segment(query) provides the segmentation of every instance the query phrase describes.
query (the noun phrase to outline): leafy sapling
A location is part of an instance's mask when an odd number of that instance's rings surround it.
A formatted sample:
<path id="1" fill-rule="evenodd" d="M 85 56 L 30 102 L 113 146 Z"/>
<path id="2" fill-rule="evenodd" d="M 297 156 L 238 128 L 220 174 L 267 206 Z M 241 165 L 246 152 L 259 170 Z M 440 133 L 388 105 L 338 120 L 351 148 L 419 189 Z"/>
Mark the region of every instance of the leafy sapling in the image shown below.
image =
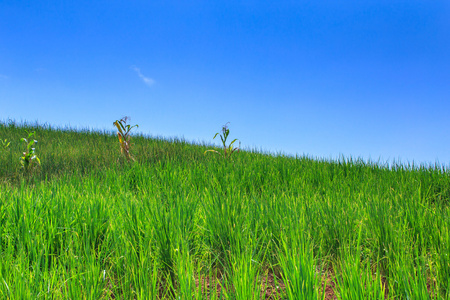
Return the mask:
<path id="1" fill-rule="evenodd" d="M 1 149 L 5 150 L 9 147 L 10 143 L 10 142 L 7 141 L 7 139 L 3 140 L 0 140 L 2 144 L 0 148 Z"/>
<path id="2" fill-rule="evenodd" d="M 222 126 L 222 133 L 219 132 L 215 134 L 215 135 L 213 139 L 215 139 L 219 134 L 223 145 L 223 156 L 226 158 L 231 157 L 231 156 L 235 151 L 239 152 L 241 142 L 239 141 L 239 147 L 233 147 L 234 143 L 239 139 L 234 139 L 227 147 L 226 143 L 229 133 L 228 124 L 231 122 L 229 122 Z M 215 152 L 213 153 L 221 154 L 217 151 L 212 149 L 208 150 L 207 150 L 203 153 L 211 152 Z"/>
<path id="3" fill-rule="evenodd" d="M 0 156 L 2 156 L 4 151 L 6 153 L 7 150 L 10 144 L 11 143 L 7 141 L 7 139 L 2 140 L 1 138 L 0 140 L 1 143 L 0 148 Z"/>
<path id="4" fill-rule="evenodd" d="M 20 140 L 26 144 L 26 150 L 20 158 L 20 161 L 23 167 L 27 172 L 33 163 L 33 161 L 37 161 L 37 162 L 40 166 L 40 160 L 35 153 L 36 152 L 34 147 L 33 146 L 38 143 L 38 141 L 32 138 L 35 136 L 35 132 L 30 132 L 26 131 L 28 135 L 28 137 L 27 138 L 23 138 Z"/>
<path id="5" fill-rule="evenodd" d="M 121 150 L 121 151 L 124 155 L 128 161 L 133 160 L 134 160 L 130 153 L 131 144 L 130 142 L 131 138 L 130 133 L 131 129 L 135 127 L 140 127 L 137 125 L 132 126 L 127 124 L 127 121 L 131 119 L 128 117 L 124 117 L 120 120 L 116 120 L 113 124 L 117 127 L 118 132 L 117 133 Z"/>

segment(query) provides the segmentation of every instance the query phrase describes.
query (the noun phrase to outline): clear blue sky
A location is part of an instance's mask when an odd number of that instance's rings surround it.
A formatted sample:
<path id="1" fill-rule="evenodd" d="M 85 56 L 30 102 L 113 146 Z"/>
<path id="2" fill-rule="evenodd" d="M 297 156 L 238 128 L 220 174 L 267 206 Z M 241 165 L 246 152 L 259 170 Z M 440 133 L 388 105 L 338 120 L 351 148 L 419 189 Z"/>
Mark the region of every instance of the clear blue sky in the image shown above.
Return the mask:
<path id="1" fill-rule="evenodd" d="M 183 137 L 187 140 L 213 142 L 212 137 L 226 122 L 230 122 L 230 138 L 240 138 L 243 147 L 325 158 L 350 157 L 384 161 L 401 160 L 405 162 L 450 164 L 450 1 L 381 0 L 353 1 L 62 1 L 40 1 L 0 0 L 0 121 L 9 119 L 35 121 L 61 126 L 113 130 L 113 121 L 127 115 L 143 134 L 168 137 Z"/>

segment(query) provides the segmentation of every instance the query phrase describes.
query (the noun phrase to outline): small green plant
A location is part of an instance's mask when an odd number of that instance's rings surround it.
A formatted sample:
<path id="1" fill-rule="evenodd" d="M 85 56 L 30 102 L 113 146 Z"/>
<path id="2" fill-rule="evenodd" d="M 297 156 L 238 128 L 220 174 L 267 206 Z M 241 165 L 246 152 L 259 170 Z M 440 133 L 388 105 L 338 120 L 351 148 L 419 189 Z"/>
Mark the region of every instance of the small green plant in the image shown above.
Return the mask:
<path id="1" fill-rule="evenodd" d="M 215 134 L 214 139 L 220 134 L 220 136 L 223 146 L 223 156 L 226 158 L 231 157 L 232 153 L 236 152 L 235 151 L 239 152 L 240 148 L 240 140 L 239 143 L 239 147 L 233 147 L 234 143 L 239 140 L 238 139 L 234 139 L 227 147 L 226 143 L 229 133 L 228 124 L 231 122 L 229 122 L 222 126 L 222 133 L 219 132 Z M 208 150 L 207 150 L 203 153 L 211 152 L 215 152 L 213 153 L 221 154 L 217 151 L 212 149 Z"/>
<path id="2" fill-rule="evenodd" d="M 3 140 L 0 140 L 2 144 L 1 149 L 2 149 L 6 150 L 9 146 L 10 144 L 11 143 L 7 141 L 7 139 Z"/>
<path id="3" fill-rule="evenodd" d="M 124 155 L 128 161 L 133 160 L 134 160 L 130 153 L 131 144 L 130 142 L 131 138 L 130 133 L 131 129 L 135 127 L 140 127 L 137 125 L 132 126 L 127 124 L 127 122 L 131 119 L 128 117 L 124 117 L 120 120 L 116 120 L 113 124 L 117 127 L 118 132 L 117 133 L 121 149 L 121 151 Z"/>
<path id="4" fill-rule="evenodd" d="M 33 146 L 38 143 L 38 141 L 32 138 L 35 136 L 35 131 L 31 132 L 26 131 L 28 135 L 28 137 L 26 138 L 22 138 L 21 141 L 26 143 L 26 150 L 20 158 L 20 161 L 25 170 L 28 171 L 34 160 L 39 164 L 40 164 L 40 160 L 35 153 L 35 149 Z"/>

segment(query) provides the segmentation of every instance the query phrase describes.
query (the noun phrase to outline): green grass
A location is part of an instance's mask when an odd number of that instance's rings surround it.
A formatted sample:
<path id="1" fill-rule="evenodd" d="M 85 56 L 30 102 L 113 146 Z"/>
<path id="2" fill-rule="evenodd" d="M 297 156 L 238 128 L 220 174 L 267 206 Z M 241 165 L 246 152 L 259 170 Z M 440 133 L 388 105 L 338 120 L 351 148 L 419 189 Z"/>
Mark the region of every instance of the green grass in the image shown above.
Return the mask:
<path id="1" fill-rule="evenodd" d="M 79 131 L 11 122 L 0 124 L 0 139 L 11 141 L 10 147 L 0 153 L 0 299 L 209 299 L 323 299 L 325 289 L 339 299 L 450 299 L 450 179 L 448 170 L 439 166 L 414 166 L 396 165 L 389 167 L 350 158 L 334 161 L 241 151 L 228 160 L 219 156 L 203 154 L 211 145 L 197 145 L 176 139 L 168 140 L 138 136 L 132 137 L 134 162 L 126 162 L 113 132 Z M 36 131 L 36 152 L 42 163 L 31 172 L 23 172 L 19 159 L 24 149 L 19 139 L 26 135 L 25 130 Z"/>

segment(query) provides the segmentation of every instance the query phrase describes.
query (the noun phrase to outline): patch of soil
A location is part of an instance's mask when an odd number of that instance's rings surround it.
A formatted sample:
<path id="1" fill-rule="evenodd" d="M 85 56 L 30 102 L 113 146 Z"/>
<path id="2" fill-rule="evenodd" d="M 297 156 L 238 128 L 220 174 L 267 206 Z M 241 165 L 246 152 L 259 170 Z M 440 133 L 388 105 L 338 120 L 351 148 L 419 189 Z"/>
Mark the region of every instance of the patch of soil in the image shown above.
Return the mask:
<path id="1" fill-rule="evenodd" d="M 328 300 L 332 300 L 337 299 L 337 297 L 335 291 L 336 285 L 331 274 L 328 274 L 324 279 L 323 277 L 322 286 L 320 292 L 323 292 L 324 285 L 325 287 L 325 299 Z M 325 285 L 326 282 L 326 287 Z"/>
<path id="2" fill-rule="evenodd" d="M 206 276 L 199 278 L 198 276 L 195 280 L 197 289 L 200 285 L 201 290 L 201 294 L 207 298 L 205 299 L 210 299 L 211 295 L 212 294 L 221 295 L 222 289 L 222 287 L 220 283 L 219 278 L 211 276 Z"/>
<path id="3" fill-rule="evenodd" d="M 272 273 L 268 273 L 267 276 L 264 276 L 261 281 L 261 290 L 260 299 L 271 299 L 269 300 L 275 299 L 279 299 L 280 296 L 284 293 L 285 287 L 284 282 L 274 274 Z"/>

